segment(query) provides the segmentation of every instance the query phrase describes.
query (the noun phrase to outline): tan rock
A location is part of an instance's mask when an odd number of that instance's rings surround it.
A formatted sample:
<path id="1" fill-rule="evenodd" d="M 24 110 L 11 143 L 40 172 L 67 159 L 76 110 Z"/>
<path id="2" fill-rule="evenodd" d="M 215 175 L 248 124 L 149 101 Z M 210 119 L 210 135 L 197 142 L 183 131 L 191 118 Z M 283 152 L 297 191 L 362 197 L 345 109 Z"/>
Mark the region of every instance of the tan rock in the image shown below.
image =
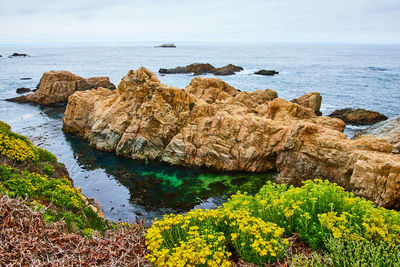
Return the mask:
<path id="1" fill-rule="evenodd" d="M 108 77 L 94 77 L 86 79 L 67 71 L 51 71 L 49 72 L 45 72 L 42 77 L 38 86 L 38 90 L 31 94 L 11 99 L 11 101 L 22 102 L 31 102 L 46 105 L 54 104 L 63 102 L 67 102 L 69 96 L 73 94 L 76 91 L 82 91 L 100 87 L 105 87 L 113 90 L 116 87 L 110 82 Z"/>
<path id="2" fill-rule="evenodd" d="M 399 207 L 400 155 L 391 154 L 393 146 L 386 141 L 370 136 L 355 140 L 349 140 L 342 132 L 346 124 L 340 119 L 316 116 L 314 110 L 279 98 L 273 90 L 249 92 L 240 92 L 220 79 L 196 78 L 183 90 L 161 84 L 155 74 L 144 68 L 140 68 L 135 72 L 131 71 L 123 78 L 115 91 L 103 88 L 75 92 L 69 99 L 65 114 L 63 131 L 77 133 L 88 139 L 92 145 L 101 150 L 114 151 L 118 154 L 136 159 L 154 159 L 178 165 L 211 167 L 220 170 L 262 172 L 276 169 L 280 170 L 279 181 L 300 186 L 302 180 L 320 178 L 329 180 L 387 207 Z"/>
<path id="3" fill-rule="evenodd" d="M 291 102 L 299 104 L 299 105 L 307 107 L 314 111 L 316 115 L 317 114 L 319 116 L 323 114 L 320 112 L 321 102 L 322 104 L 322 98 L 319 92 L 310 92 L 295 99 L 291 100 Z"/>

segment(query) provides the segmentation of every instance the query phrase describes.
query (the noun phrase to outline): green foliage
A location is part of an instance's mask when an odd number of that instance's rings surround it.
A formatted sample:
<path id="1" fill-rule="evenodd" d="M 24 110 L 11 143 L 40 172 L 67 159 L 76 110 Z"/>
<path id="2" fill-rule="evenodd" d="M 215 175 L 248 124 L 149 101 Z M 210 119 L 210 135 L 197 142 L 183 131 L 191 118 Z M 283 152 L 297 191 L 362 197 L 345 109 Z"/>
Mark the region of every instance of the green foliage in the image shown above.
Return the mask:
<path id="1" fill-rule="evenodd" d="M 43 164 L 43 170 L 45 173 L 46 174 L 50 176 L 54 173 L 54 167 L 52 165 L 48 164 Z"/>
<path id="2" fill-rule="evenodd" d="M 81 194 L 72 186 L 70 181 L 65 178 L 55 179 L 35 173 L 14 169 L 5 165 L 0 165 L 0 172 L 2 191 L 6 193 L 11 197 L 16 196 L 33 199 L 46 203 L 50 203 L 58 209 L 53 210 L 51 209 L 46 210 L 44 216 L 47 221 L 53 221 L 64 220 L 69 228 L 73 230 L 91 228 L 103 232 L 107 228 L 108 224 L 95 212 L 91 208 L 86 206 Z"/>
<path id="3" fill-rule="evenodd" d="M 8 179 L 10 177 L 11 173 L 11 172 L 10 168 L 4 165 L 0 165 L 0 181 L 4 181 Z"/>
<path id="4" fill-rule="evenodd" d="M 164 216 L 163 220 L 154 222 L 152 228 L 149 229 L 146 237 L 146 241 L 150 252 L 148 256 L 149 260 L 159 266 L 184 266 L 188 265 L 205 266 L 230 266 L 229 256 L 231 255 L 227 248 L 230 247 L 232 252 L 247 262 L 251 263 L 260 264 L 267 262 L 273 262 L 283 257 L 289 244 L 288 240 L 282 237 L 284 230 L 273 223 L 265 222 L 258 218 L 252 217 L 248 212 L 243 210 L 232 212 L 222 208 L 214 210 L 199 210 L 191 211 L 184 215 L 169 215 Z"/>
<path id="5" fill-rule="evenodd" d="M 53 154 L 45 149 L 43 149 L 39 147 L 37 147 L 37 151 L 38 159 L 40 162 L 44 162 L 57 163 L 57 157 Z"/>
<path id="6" fill-rule="evenodd" d="M 223 207 L 232 211 L 239 210 L 248 210 L 252 215 L 265 221 L 270 221 L 284 228 L 288 234 L 296 232 L 313 248 L 323 247 L 325 238 L 334 237 L 349 240 L 364 240 L 385 241 L 392 244 L 400 244 L 400 213 L 375 206 L 371 202 L 359 197 L 355 197 L 352 193 L 345 192 L 343 188 L 326 181 L 317 180 L 313 181 L 305 181 L 303 186 L 297 188 L 274 184 L 269 182 L 255 196 L 239 193 L 233 196 Z"/>
<path id="7" fill-rule="evenodd" d="M 55 155 L 44 149 L 35 146 L 24 136 L 18 134 L 11 131 L 10 125 L 0 121 L 0 155 L 7 157 L 17 162 L 22 162 L 28 160 L 36 162 L 44 162 L 57 163 L 57 159 Z"/>
<path id="8" fill-rule="evenodd" d="M 386 242 L 373 242 L 365 240 L 366 241 L 356 241 L 352 240 L 348 241 L 340 239 L 330 238 L 325 241 L 325 245 L 329 253 L 329 256 L 334 266 L 360 266 L 364 267 L 375 266 L 400 266 L 400 247 L 392 245 Z"/>
<path id="9" fill-rule="evenodd" d="M 327 255 L 322 255 L 322 254 L 315 251 L 313 251 L 310 255 L 306 255 L 301 253 L 293 255 L 291 258 L 291 261 L 290 266 L 293 267 L 304 267 L 308 266 L 317 267 L 322 267 L 333 266 L 331 258 Z"/>
<path id="10" fill-rule="evenodd" d="M 302 187 L 289 187 L 268 182 L 255 196 L 239 192 L 231 197 L 224 205 L 216 210 L 195 210 L 183 215 L 174 215 L 166 216 L 160 221 L 156 221 L 148 231 L 146 237 L 149 253 L 148 259 L 159 266 L 169 265 L 182 266 L 186 264 L 201 265 L 205 262 L 209 265 L 217 264 L 226 265 L 229 255 L 225 248 L 230 247 L 230 251 L 246 262 L 260 264 L 276 261 L 284 256 L 288 241 L 283 237 L 284 230 L 287 236 L 296 233 L 312 247 L 326 250 L 326 254 L 312 254 L 311 259 L 294 255 L 293 266 L 386 266 L 390 262 L 398 262 L 400 242 L 400 213 L 375 206 L 371 202 L 347 192 L 341 187 L 327 181 L 305 181 Z M 183 256 L 183 250 L 194 251 L 189 258 Z M 191 258 L 196 258 L 200 262 L 192 262 Z M 202 244 L 200 249 L 196 244 Z M 220 244 L 215 248 L 214 244 Z"/>

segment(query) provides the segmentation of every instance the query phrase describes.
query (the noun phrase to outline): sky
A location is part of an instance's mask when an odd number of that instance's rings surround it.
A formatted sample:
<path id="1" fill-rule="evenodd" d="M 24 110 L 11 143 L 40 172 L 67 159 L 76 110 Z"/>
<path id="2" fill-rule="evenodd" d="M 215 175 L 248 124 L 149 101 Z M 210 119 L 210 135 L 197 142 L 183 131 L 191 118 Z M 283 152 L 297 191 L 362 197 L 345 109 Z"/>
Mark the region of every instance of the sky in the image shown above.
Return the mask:
<path id="1" fill-rule="evenodd" d="M 53 43 L 108 42 L 177 42 L 181 41 L 206 42 L 310 42 L 400 44 L 400 0 L 226 0 L 63 0 L 0 0 L 0 44 Z"/>

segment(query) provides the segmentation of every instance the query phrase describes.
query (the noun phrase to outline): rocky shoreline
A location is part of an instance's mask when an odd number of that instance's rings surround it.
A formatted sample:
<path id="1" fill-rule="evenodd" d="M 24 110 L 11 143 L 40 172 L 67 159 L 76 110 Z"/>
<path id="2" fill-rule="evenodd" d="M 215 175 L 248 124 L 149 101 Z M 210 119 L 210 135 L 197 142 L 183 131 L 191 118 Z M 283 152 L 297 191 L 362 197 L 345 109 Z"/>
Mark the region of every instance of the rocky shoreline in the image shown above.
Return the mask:
<path id="1" fill-rule="evenodd" d="M 120 155 L 136 159 L 157 160 L 177 165 L 196 167 L 209 167 L 219 170 L 239 170 L 253 172 L 261 172 L 275 169 L 279 171 L 279 181 L 288 184 L 300 185 L 302 181 L 317 178 L 330 180 L 361 196 L 371 199 L 377 204 L 392 208 L 400 208 L 400 155 L 392 153 L 393 145 L 384 140 L 369 136 L 364 136 L 356 140 L 349 140 L 342 132 L 346 124 L 338 119 L 316 115 L 316 109 L 294 103 L 278 98 L 276 92 L 270 90 L 250 92 L 240 92 L 228 84 L 218 79 L 205 78 L 196 78 L 184 89 L 162 85 L 156 75 L 145 68 L 141 68 L 135 72 L 131 71 L 121 80 L 117 90 L 101 88 L 76 92 L 70 96 L 65 114 L 63 131 L 78 134 L 89 140 L 90 144 L 100 150 L 113 151 Z M 318 107 L 318 97 L 312 96 L 316 99 L 308 102 Z"/>

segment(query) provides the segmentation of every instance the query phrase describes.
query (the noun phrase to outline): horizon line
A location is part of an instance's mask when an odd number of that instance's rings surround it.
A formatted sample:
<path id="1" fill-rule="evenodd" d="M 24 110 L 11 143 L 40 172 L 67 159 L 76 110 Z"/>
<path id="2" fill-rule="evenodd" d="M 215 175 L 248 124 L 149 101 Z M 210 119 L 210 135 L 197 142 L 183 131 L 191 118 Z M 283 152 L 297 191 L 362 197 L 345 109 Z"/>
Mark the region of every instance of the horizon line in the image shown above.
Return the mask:
<path id="1" fill-rule="evenodd" d="M 239 41 L 237 40 L 215 41 L 169 41 L 151 40 L 149 41 L 46 41 L 42 42 L 38 41 L 30 42 L 4 43 L 0 43 L 0 47 L 15 46 L 34 45 L 32 46 L 41 45 L 97 45 L 104 44 L 113 45 L 136 44 L 148 44 L 159 45 L 164 43 L 185 44 L 312 44 L 353 45 L 400 45 L 400 42 L 389 42 L 385 43 L 377 42 L 342 42 L 320 41 Z"/>

